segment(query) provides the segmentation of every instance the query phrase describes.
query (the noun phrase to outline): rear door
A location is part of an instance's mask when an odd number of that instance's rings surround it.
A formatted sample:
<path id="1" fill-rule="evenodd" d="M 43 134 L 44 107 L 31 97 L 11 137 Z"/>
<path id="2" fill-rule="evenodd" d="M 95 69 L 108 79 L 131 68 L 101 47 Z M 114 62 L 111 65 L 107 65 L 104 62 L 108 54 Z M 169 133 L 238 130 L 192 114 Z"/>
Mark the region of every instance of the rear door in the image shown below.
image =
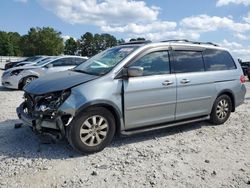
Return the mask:
<path id="1" fill-rule="evenodd" d="M 142 76 L 138 77 L 131 77 L 124 81 L 124 103 L 125 125 L 127 129 L 137 128 L 143 126 L 161 123 L 171 121 L 173 121 L 175 117 L 176 97 L 176 79 L 174 74 L 170 74 L 169 54 L 167 50 L 157 50 L 153 51 L 146 52 L 136 59 L 130 66 L 139 66 L 144 68 L 144 72 Z"/>
<path id="2" fill-rule="evenodd" d="M 176 120 L 191 118 L 200 116 L 210 114 L 211 105 L 213 104 L 213 99 L 216 92 L 214 84 L 212 80 L 211 73 L 205 72 L 205 68 L 201 50 L 197 49 L 186 50 L 179 49 L 171 51 L 171 55 L 173 58 L 173 68 L 176 75 L 177 83 L 177 95 L 176 116 Z"/>

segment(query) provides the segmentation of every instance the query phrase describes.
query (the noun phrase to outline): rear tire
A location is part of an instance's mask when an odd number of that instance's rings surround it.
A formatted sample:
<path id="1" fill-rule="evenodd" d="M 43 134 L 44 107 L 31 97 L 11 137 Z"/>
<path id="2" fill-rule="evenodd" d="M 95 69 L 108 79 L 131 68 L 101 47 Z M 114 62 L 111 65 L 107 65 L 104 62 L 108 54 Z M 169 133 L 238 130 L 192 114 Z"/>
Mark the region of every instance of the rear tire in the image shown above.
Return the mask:
<path id="1" fill-rule="evenodd" d="M 227 95 L 221 95 L 215 100 L 210 117 L 210 123 L 214 124 L 215 125 L 219 125 L 225 123 L 228 119 L 231 113 L 232 109 L 232 103 L 231 98 Z"/>
<path id="2" fill-rule="evenodd" d="M 93 153 L 98 152 L 102 150 L 109 144 L 110 144 L 114 136 L 116 127 L 115 125 L 115 121 L 114 117 L 110 111 L 105 108 L 101 107 L 94 107 L 77 115 L 71 123 L 67 128 L 67 137 L 68 141 L 73 148 L 77 151 L 81 153 Z"/>

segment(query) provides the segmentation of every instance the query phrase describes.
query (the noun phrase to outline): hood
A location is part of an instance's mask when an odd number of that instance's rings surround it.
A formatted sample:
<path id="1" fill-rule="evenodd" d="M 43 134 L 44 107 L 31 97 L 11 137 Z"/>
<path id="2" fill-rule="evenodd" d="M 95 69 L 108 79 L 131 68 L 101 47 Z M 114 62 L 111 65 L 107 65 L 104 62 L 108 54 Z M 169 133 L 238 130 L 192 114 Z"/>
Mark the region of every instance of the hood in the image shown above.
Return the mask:
<path id="1" fill-rule="evenodd" d="M 17 66 L 21 64 L 26 65 L 27 67 L 28 64 L 32 65 L 36 64 L 36 62 L 24 61 L 26 62 L 21 62 L 16 65 Z"/>
<path id="2" fill-rule="evenodd" d="M 33 81 L 23 89 L 27 92 L 35 95 L 40 95 L 53 92 L 65 90 L 73 87 L 80 84 L 90 81 L 99 77 L 100 76 L 86 74 L 72 71 L 62 71 L 64 72 L 59 72 L 51 74 L 48 74 Z"/>
<path id="3" fill-rule="evenodd" d="M 6 72 L 11 72 L 15 70 L 21 70 L 32 69 L 41 68 L 37 66 L 26 65 L 24 66 L 14 67 L 7 70 Z"/>

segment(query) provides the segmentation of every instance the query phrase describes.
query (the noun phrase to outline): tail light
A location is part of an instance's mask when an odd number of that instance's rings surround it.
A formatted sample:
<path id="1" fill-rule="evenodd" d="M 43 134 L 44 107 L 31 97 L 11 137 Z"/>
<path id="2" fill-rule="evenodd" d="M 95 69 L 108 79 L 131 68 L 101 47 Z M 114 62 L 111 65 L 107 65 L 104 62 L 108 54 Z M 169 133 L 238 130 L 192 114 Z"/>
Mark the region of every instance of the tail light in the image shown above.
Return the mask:
<path id="1" fill-rule="evenodd" d="M 242 84 L 246 82 L 245 76 L 243 75 L 241 75 L 240 78 L 240 83 L 242 83 Z"/>

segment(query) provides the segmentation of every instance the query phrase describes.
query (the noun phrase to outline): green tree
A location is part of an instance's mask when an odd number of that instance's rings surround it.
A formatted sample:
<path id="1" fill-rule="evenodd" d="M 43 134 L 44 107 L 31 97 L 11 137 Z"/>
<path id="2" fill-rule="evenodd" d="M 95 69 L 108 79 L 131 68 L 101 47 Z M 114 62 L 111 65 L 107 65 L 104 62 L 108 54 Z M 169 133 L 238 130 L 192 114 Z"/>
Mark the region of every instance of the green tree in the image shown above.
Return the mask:
<path id="1" fill-rule="evenodd" d="M 77 51 L 78 46 L 77 41 L 73 40 L 75 39 L 71 37 L 65 41 L 65 43 L 64 54 L 69 55 L 74 55 L 78 52 Z"/>
<path id="2" fill-rule="evenodd" d="M 22 52 L 20 48 L 21 36 L 16 32 L 8 32 L 0 31 L 0 55 L 11 56 L 21 56 L 22 54 Z"/>
<path id="3" fill-rule="evenodd" d="M 90 57 L 94 55 L 93 47 L 94 41 L 94 37 L 92 33 L 88 32 L 85 33 L 85 34 L 81 36 L 80 43 L 80 47 L 81 55 L 84 56 Z"/>
<path id="4" fill-rule="evenodd" d="M 10 42 L 12 47 L 12 51 L 11 55 L 16 56 L 22 56 L 23 54 L 22 50 L 21 49 L 21 38 L 22 38 L 19 33 L 15 32 L 9 32 L 8 34 Z"/>
<path id="5" fill-rule="evenodd" d="M 31 28 L 28 33 L 28 34 L 23 36 L 22 43 L 22 48 L 25 56 L 40 55 L 59 55 L 63 53 L 64 46 L 62 37 L 60 36 L 61 34 L 62 33 L 58 32 L 52 28 L 48 27 L 44 27 L 42 28 L 36 27 L 38 28 Z"/>
<path id="6" fill-rule="evenodd" d="M 85 34 L 81 36 L 80 43 L 80 47 L 81 55 L 90 57 L 106 49 L 117 45 L 118 43 L 117 39 L 113 36 L 109 34 L 93 34 L 89 32 L 86 32 Z"/>
<path id="7" fill-rule="evenodd" d="M 135 38 L 130 39 L 130 42 L 137 41 L 145 41 L 147 39 L 140 37 L 139 36 L 136 40 Z"/>

